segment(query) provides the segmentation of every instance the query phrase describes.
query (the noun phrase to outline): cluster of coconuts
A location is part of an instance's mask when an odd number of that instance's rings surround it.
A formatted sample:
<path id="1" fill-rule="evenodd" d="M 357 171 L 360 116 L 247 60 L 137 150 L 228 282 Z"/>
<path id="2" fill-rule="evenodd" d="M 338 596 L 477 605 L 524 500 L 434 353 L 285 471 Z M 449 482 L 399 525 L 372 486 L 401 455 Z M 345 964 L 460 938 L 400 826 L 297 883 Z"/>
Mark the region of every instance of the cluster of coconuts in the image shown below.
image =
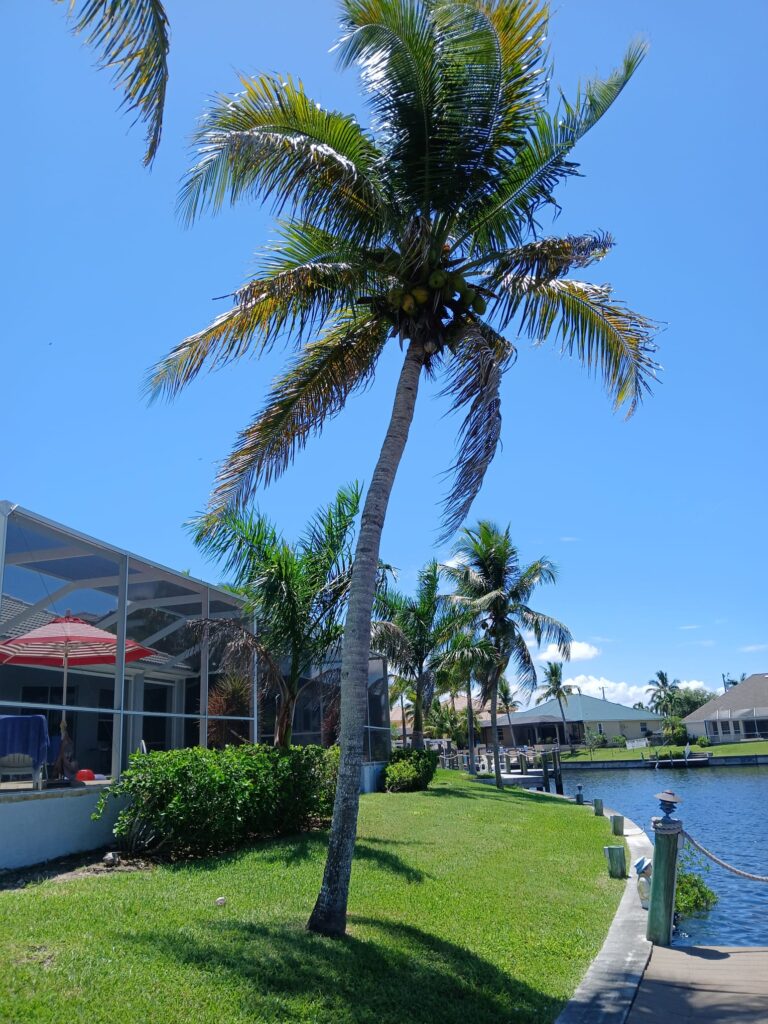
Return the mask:
<path id="1" fill-rule="evenodd" d="M 435 308 L 442 304 L 449 304 L 454 314 L 460 316 L 471 311 L 483 316 L 487 307 L 487 301 L 475 288 L 471 286 L 459 272 L 452 272 L 439 268 L 431 271 L 426 279 L 412 285 L 407 288 L 398 286 L 391 287 L 386 295 L 388 305 L 393 314 L 401 312 L 410 317 L 417 313 L 418 308 L 430 304 Z"/>

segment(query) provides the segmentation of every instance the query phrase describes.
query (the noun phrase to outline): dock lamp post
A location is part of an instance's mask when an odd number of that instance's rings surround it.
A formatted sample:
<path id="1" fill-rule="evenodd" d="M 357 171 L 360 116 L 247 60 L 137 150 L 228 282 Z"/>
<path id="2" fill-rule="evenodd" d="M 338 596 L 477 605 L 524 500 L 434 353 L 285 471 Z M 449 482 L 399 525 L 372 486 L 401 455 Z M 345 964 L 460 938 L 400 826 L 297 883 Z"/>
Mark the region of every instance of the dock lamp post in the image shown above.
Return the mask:
<path id="1" fill-rule="evenodd" d="M 646 937 L 656 945 L 667 946 L 671 944 L 675 898 L 678 853 L 682 838 L 683 822 L 672 816 L 681 800 L 673 791 L 666 790 L 656 795 L 664 816 L 651 819 L 655 837 L 650 898 Z"/>

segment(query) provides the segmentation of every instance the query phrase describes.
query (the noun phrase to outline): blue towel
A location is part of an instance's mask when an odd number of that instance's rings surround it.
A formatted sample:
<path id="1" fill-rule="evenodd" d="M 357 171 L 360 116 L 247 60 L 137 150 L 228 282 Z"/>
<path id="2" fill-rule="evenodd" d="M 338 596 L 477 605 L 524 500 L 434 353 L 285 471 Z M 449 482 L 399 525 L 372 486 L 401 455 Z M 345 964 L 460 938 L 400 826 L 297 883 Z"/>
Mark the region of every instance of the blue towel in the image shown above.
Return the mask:
<path id="1" fill-rule="evenodd" d="M 34 769 L 38 768 L 45 762 L 48 748 L 48 736 L 47 721 L 45 715 L 0 715 L 0 757 L 15 754 L 23 754 L 32 758 Z"/>

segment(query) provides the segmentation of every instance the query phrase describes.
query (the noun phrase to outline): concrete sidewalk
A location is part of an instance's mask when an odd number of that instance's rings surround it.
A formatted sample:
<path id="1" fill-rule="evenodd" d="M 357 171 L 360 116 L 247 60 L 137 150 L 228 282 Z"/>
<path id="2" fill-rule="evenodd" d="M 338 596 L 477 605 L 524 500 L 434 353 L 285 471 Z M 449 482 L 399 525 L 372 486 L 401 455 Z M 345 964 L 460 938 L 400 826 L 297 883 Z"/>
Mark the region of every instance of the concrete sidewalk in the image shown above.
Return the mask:
<path id="1" fill-rule="evenodd" d="M 763 1024 L 768 1021 L 768 947 L 690 947 L 668 948 L 654 947 L 628 1019 L 627 1024 L 684 1024 L 695 1021 L 699 1024 Z"/>

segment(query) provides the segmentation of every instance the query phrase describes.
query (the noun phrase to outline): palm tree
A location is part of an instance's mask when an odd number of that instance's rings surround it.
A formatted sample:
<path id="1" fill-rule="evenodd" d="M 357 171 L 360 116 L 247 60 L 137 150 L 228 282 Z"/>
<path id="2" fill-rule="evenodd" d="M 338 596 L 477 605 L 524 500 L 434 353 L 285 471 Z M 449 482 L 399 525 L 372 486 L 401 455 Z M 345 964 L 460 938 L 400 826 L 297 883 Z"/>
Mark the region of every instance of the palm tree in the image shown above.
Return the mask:
<path id="1" fill-rule="evenodd" d="M 357 545 L 342 659 L 341 763 L 325 875 L 309 928 L 328 934 L 343 934 L 358 812 L 370 630 L 380 539 L 391 491 L 404 450 L 422 377 L 437 377 L 454 410 L 464 412 L 452 487 L 445 501 L 444 534 L 450 536 L 465 518 L 499 444 L 501 378 L 516 356 L 506 330 L 540 340 L 551 337 L 601 378 L 616 407 L 633 411 L 656 375 L 652 322 L 613 299 L 610 288 L 566 276 L 605 257 L 614 243 L 607 233 L 541 238 L 537 216 L 556 207 L 554 191 L 577 170 L 570 152 L 613 104 L 644 57 L 644 46 L 631 46 L 619 71 L 581 87 L 575 100 L 548 109 L 547 3 L 522 0 L 341 0 L 342 37 L 336 52 L 342 67 L 358 65 L 376 129 L 365 131 L 354 117 L 321 107 L 290 75 L 242 78 L 237 95 L 215 98 L 195 135 L 199 155 L 183 186 L 179 203 L 187 222 L 242 199 L 269 200 L 281 215 L 278 241 L 263 252 L 257 274 L 233 294 L 234 306 L 176 347 L 149 375 L 148 394 L 174 396 L 206 369 L 218 368 L 288 341 L 297 353 L 223 464 L 208 508 L 212 523 L 223 508 L 247 501 L 256 489 L 283 474 L 298 451 L 371 382 L 387 342 L 406 349 L 388 426 L 365 500 Z"/>
<path id="2" fill-rule="evenodd" d="M 390 677 L 391 681 L 389 689 L 390 705 L 392 709 L 399 703 L 400 709 L 403 748 L 407 746 L 407 721 L 413 718 L 412 708 L 415 695 L 412 681 L 396 675 Z M 409 704 L 406 709 L 406 700 Z"/>
<path id="3" fill-rule="evenodd" d="M 468 616 L 453 633 L 439 661 L 438 686 L 442 691 L 457 695 L 463 691 L 466 697 L 466 732 L 470 774 L 476 774 L 475 753 L 475 726 L 473 685 L 493 661 L 493 650 L 484 637 L 479 633 L 476 623 Z"/>
<path id="4" fill-rule="evenodd" d="M 257 619 L 259 636 L 250 641 L 270 670 L 269 679 L 280 695 L 275 723 L 274 744 L 286 748 L 291 744 L 294 713 L 302 683 L 313 665 L 320 665 L 338 649 L 351 578 L 352 538 L 362 496 L 358 484 L 340 489 L 333 503 L 317 511 L 297 544 L 289 544 L 265 515 L 231 509 L 220 517 L 215 530 L 196 528 L 196 542 L 210 555 L 223 562 L 225 572 L 234 584 L 233 589 L 244 599 L 246 614 Z M 219 623 L 208 623 L 212 639 L 232 648 L 237 641 L 248 646 L 250 631 L 231 621 Z"/>
<path id="5" fill-rule="evenodd" d="M 136 113 L 136 118 L 147 125 L 145 165 L 151 165 L 159 147 L 168 77 L 169 27 L 167 17 L 161 0 L 79 0 L 66 0 L 73 18 L 72 29 L 75 34 L 85 34 L 86 42 L 98 51 L 100 67 L 111 69 L 115 84 L 124 93 L 123 106 Z"/>
<path id="6" fill-rule="evenodd" d="M 519 686 L 524 693 L 533 693 L 537 681 L 536 669 L 525 638 L 531 634 L 539 645 L 542 640 L 556 644 L 565 659 L 570 653 L 571 633 L 562 623 L 530 607 L 529 602 L 538 586 L 556 581 L 556 568 L 547 558 L 541 558 L 527 565 L 521 564 L 517 548 L 512 543 L 508 526 L 504 531 L 491 522 L 481 521 L 475 528 L 462 530 L 457 548 L 458 564 L 444 567 L 456 587 L 455 601 L 475 616 L 482 616 L 484 633 L 494 652 L 493 664 L 484 673 L 482 699 L 490 702 L 491 730 L 497 787 L 502 790 L 497 723 L 498 689 L 499 681 L 510 661 L 514 662 Z"/>
<path id="7" fill-rule="evenodd" d="M 679 680 L 669 681 L 667 673 L 662 670 L 658 670 L 653 679 L 649 680 L 646 691 L 649 695 L 649 705 L 651 710 L 666 717 L 674 714 L 677 704 L 677 698 L 680 691 Z"/>
<path id="8" fill-rule="evenodd" d="M 508 717 L 522 706 L 520 701 L 516 699 L 516 690 L 513 690 L 511 684 L 505 675 L 499 679 L 497 692 L 498 696 L 498 702 L 504 712 Z"/>
<path id="9" fill-rule="evenodd" d="M 548 662 L 543 672 L 545 681 L 539 688 L 542 692 L 537 696 L 536 705 L 552 699 L 557 701 L 562 719 L 564 742 L 570 742 L 573 750 L 573 744 L 569 739 L 568 725 L 565 713 L 565 706 L 570 696 L 574 693 L 581 693 L 580 687 L 570 684 L 563 684 L 562 673 L 563 666 L 561 662 Z"/>
<path id="10" fill-rule="evenodd" d="M 416 750 L 423 747 L 425 709 L 430 709 L 436 692 L 437 673 L 441 667 L 443 656 L 454 634 L 461 628 L 466 616 L 440 592 L 441 567 L 433 559 L 419 572 L 415 596 L 406 596 L 390 588 L 377 597 L 376 609 L 383 617 L 371 624 L 371 643 L 373 648 L 388 659 L 388 663 L 404 678 L 411 681 L 413 689 L 413 723 L 411 744 Z"/>

